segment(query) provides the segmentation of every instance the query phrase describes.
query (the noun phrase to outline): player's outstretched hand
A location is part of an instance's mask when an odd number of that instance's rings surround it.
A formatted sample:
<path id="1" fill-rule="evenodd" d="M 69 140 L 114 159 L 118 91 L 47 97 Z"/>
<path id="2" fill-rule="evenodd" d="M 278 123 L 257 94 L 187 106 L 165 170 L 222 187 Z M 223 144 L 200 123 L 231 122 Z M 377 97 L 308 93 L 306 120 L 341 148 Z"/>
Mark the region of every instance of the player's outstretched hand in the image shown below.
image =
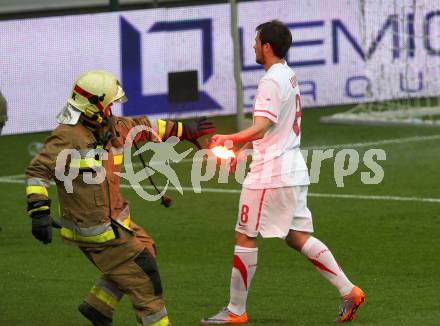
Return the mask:
<path id="1" fill-rule="evenodd" d="M 227 140 L 230 140 L 230 138 L 228 138 L 228 135 L 215 134 L 217 135 L 213 135 L 210 140 L 210 147 L 220 146 L 224 146 L 224 145 Z"/>

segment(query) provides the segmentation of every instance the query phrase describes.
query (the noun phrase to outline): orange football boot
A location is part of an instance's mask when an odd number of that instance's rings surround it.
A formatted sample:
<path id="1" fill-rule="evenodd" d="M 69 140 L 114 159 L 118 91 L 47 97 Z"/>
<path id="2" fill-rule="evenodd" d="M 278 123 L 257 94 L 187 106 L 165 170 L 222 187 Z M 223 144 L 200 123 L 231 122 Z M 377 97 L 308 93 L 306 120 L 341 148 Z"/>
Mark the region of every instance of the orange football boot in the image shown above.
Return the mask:
<path id="1" fill-rule="evenodd" d="M 203 325 L 222 324 L 230 324 L 235 325 L 248 323 L 248 317 L 246 312 L 241 315 L 237 315 L 229 311 L 229 309 L 225 307 L 217 314 L 211 317 L 206 318 L 201 321 L 202 326 Z"/>
<path id="2" fill-rule="evenodd" d="M 349 294 L 343 297 L 342 296 L 342 301 L 340 306 L 340 310 L 336 321 L 341 323 L 342 322 L 352 321 L 355 317 L 356 311 L 361 305 L 365 303 L 365 294 L 360 288 L 355 286 Z"/>

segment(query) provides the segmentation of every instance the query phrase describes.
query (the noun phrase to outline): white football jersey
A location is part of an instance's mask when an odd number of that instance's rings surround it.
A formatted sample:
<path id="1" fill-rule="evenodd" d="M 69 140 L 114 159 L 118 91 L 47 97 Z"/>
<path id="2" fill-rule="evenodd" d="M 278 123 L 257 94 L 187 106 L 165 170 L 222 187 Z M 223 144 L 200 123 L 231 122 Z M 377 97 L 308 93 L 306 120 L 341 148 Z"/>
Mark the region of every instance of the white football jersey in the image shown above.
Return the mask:
<path id="1" fill-rule="evenodd" d="M 296 75 L 292 69 L 285 63 L 279 63 L 271 66 L 259 82 L 253 108 L 254 119 L 258 116 L 269 118 L 273 123 L 262 139 L 253 141 L 253 148 L 252 161 L 249 172 L 242 186 L 252 189 L 260 189 L 308 185 L 309 181 L 308 170 L 300 149 L 301 98 Z"/>

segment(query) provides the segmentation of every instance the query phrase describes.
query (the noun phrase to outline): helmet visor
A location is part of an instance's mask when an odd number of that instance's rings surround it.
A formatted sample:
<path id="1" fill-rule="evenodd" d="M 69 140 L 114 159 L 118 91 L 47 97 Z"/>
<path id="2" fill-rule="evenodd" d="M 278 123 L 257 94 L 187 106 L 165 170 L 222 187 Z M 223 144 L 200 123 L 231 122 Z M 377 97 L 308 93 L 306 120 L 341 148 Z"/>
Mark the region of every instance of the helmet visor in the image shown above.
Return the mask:
<path id="1" fill-rule="evenodd" d="M 116 95 L 115 96 L 113 101 L 112 102 L 120 103 L 124 103 L 127 102 L 128 99 L 124 91 L 120 85 L 118 85 L 118 90 Z"/>

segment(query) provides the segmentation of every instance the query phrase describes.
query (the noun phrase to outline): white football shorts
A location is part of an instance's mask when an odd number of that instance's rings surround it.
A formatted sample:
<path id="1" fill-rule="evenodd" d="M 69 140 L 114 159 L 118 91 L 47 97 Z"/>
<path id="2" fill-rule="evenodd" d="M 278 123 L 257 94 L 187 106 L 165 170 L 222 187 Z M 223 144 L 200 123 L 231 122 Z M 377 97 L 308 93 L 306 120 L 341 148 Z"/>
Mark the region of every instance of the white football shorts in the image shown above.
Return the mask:
<path id="1" fill-rule="evenodd" d="M 302 231 L 312 233 L 313 227 L 312 215 L 310 211 L 307 207 L 307 200 L 308 186 L 295 186 L 293 187 L 288 187 L 264 189 L 253 189 L 243 188 L 241 193 L 239 207 L 238 216 L 235 230 L 251 237 L 257 237 L 259 233 L 264 238 L 273 238 L 271 237 L 285 238 L 290 230 Z"/>

